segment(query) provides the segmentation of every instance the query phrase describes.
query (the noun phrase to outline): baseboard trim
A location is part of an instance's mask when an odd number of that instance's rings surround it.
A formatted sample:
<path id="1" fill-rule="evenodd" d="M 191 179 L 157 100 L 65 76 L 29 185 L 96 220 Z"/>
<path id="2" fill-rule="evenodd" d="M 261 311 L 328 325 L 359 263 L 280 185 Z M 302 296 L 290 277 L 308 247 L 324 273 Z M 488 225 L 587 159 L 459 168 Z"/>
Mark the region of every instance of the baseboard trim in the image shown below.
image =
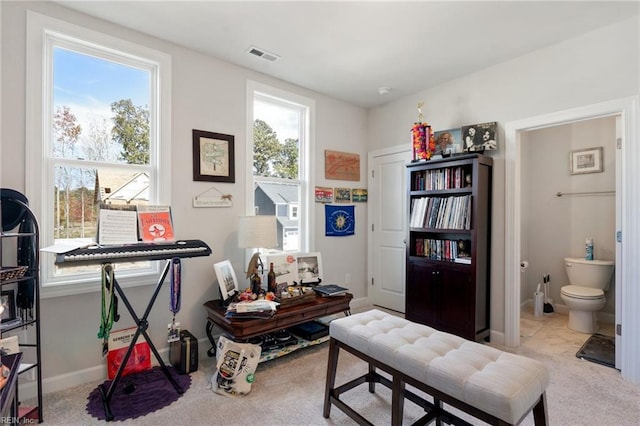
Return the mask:
<path id="1" fill-rule="evenodd" d="M 615 324 L 615 313 L 603 312 L 601 311 L 596 314 L 598 322 L 609 324 Z M 553 305 L 554 311 L 562 314 L 569 315 L 569 309 L 566 305 L 562 304 L 554 303 Z M 533 299 L 528 299 L 521 304 L 521 310 L 528 308 L 533 310 Z"/>
<path id="2" fill-rule="evenodd" d="M 63 374 L 43 379 L 42 387 L 44 395 L 54 392 L 63 390 L 95 381 L 105 381 L 107 376 L 106 365 L 102 364 L 77 371 Z M 20 383 L 19 387 L 21 400 L 28 400 L 37 398 L 37 389 L 35 381 L 27 381 Z M 211 343 L 207 337 L 198 339 L 200 358 L 207 357 L 206 353 L 211 347 Z M 368 297 L 353 299 L 350 305 L 351 310 L 356 310 L 364 307 L 371 306 Z M 168 365 L 169 352 L 169 348 L 166 347 L 158 350 L 158 351 L 164 362 Z M 152 355 L 152 362 L 154 366 L 159 364 Z M 218 338 L 221 333 L 213 333 L 213 338 Z"/>
<path id="3" fill-rule="evenodd" d="M 43 379 L 42 387 L 43 395 L 81 385 L 95 381 L 102 381 L 106 380 L 107 374 L 106 365 L 103 364 L 76 371 L 71 373 L 67 373 Z M 26 381 L 19 384 L 20 398 L 22 401 L 37 398 L 37 387 L 35 381 Z M 165 363 L 169 366 L 168 357 L 169 347 L 157 350 Z M 207 349 L 211 346 L 207 338 L 198 339 L 199 348 L 207 344 Z M 157 360 L 152 355 L 152 365 L 157 366 L 158 364 Z"/>

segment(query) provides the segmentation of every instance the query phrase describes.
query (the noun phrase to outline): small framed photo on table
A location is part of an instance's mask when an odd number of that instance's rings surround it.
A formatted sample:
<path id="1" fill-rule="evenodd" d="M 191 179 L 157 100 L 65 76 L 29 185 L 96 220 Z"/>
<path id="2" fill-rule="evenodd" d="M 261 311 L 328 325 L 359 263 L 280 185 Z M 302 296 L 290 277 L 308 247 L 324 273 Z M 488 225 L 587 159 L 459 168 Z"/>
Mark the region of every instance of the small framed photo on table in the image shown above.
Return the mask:
<path id="1" fill-rule="evenodd" d="M 214 264 L 215 273 L 219 284 L 221 295 L 221 300 L 225 301 L 234 296 L 239 292 L 238 281 L 234 270 L 230 261 L 225 259 L 224 261 Z"/>
<path id="2" fill-rule="evenodd" d="M 594 147 L 596 148 L 591 148 L 573 151 L 570 154 L 570 171 L 572 175 L 578 174 L 595 173 L 603 172 L 603 147 Z"/>
<path id="3" fill-rule="evenodd" d="M 299 254 L 297 258 L 298 272 L 299 285 L 318 285 L 322 280 L 322 265 L 321 254 L 319 253 L 313 253 Z"/>

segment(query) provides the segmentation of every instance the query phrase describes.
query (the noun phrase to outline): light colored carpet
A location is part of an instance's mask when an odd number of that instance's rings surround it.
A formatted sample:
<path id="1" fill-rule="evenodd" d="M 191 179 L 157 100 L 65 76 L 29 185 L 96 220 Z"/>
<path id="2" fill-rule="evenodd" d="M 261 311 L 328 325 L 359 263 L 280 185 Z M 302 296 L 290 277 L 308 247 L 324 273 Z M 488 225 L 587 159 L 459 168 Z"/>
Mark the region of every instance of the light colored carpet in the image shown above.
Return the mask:
<path id="1" fill-rule="evenodd" d="M 214 360 L 206 356 L 206 345 L 201 344 L 200 370 L 192 374 L 192 384 L 189 390 L 172 405 L 139 419 L 124 422 L 133 425 L 351 425 L 355 423 L 334 406 L 329 419 L 324 419 L 322 415 L 328 344 L 299 350 L 288 356 L 259 365 L 251 393 L 243 397 L 231 398 L 214 393 L 206 387 L 214 370 Z M 550 371 L 551 383 L 547 391 L 549 425 L 575 426 L 596 425 L 640 425 L 640 389 L 623 380 L 617 370 L 576 358 L 575 354 L 589 336 L 567 330 L 566 316 L 555 314 L 550 317 L 545 316 L 541 329 L 531 337 L 522 339 L 522 345 L 513 352 L 537 359 L 544 363 Z M 81 425 L 106 424 L 85 413 L 86 398 L 99 382 L 95 382 L 44 396 L 44 424 L 59 425 Z M 364 385 L 345 394 L 344 399 L 376 425 L 390 424 L 390 391 L 379 385 L 375 394 L 370 394 Z M 341 351 L 337 384 L 366 373 L 366 365 L 351 355 Z M 404 423 L 409 424 L 423 414 L 412 402 L 406 402 Z M 462 413 L 461 417 L 475 425 L 484 424 Z M 534 424 L 530 414 L 521 424 L 526 426 Z"/>

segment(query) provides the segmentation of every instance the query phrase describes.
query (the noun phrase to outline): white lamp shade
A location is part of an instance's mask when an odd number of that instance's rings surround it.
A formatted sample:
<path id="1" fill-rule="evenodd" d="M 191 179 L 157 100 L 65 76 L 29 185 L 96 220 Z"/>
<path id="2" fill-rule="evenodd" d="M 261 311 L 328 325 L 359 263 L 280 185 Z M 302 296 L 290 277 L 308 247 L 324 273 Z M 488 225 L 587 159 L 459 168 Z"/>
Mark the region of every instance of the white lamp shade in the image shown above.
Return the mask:
<path id="1" fill-rule="evenodd" d="M 272 248 L 277 246 L 276 216 L 258 215 L 241 217 L 239 222 L 238 243 L 239 248 Z"/>

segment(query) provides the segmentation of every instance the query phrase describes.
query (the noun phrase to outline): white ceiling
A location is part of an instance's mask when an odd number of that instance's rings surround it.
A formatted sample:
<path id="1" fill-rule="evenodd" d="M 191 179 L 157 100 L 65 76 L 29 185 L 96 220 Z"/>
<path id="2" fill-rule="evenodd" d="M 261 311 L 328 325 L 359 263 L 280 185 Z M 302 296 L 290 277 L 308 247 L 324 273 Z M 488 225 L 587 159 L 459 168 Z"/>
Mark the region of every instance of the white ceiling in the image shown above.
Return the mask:
<path id="1" fill-rule="evenodd" d="M 76 1 L 58 1 L 65 6 L 281 79 L 363 107 L 372 107 L 474 72 L 638 14 L 639 2 L 547 1 L 466 1 L 386 1 L 327 2 L 291 1 L 280 2 L 216 1 Z M 251 45 L 281 56 L 276 62 L 269 62 L 246 53 Z M 383 96 L 378 94 L 379 87 L 390 87 L 389 93 Z"/>

